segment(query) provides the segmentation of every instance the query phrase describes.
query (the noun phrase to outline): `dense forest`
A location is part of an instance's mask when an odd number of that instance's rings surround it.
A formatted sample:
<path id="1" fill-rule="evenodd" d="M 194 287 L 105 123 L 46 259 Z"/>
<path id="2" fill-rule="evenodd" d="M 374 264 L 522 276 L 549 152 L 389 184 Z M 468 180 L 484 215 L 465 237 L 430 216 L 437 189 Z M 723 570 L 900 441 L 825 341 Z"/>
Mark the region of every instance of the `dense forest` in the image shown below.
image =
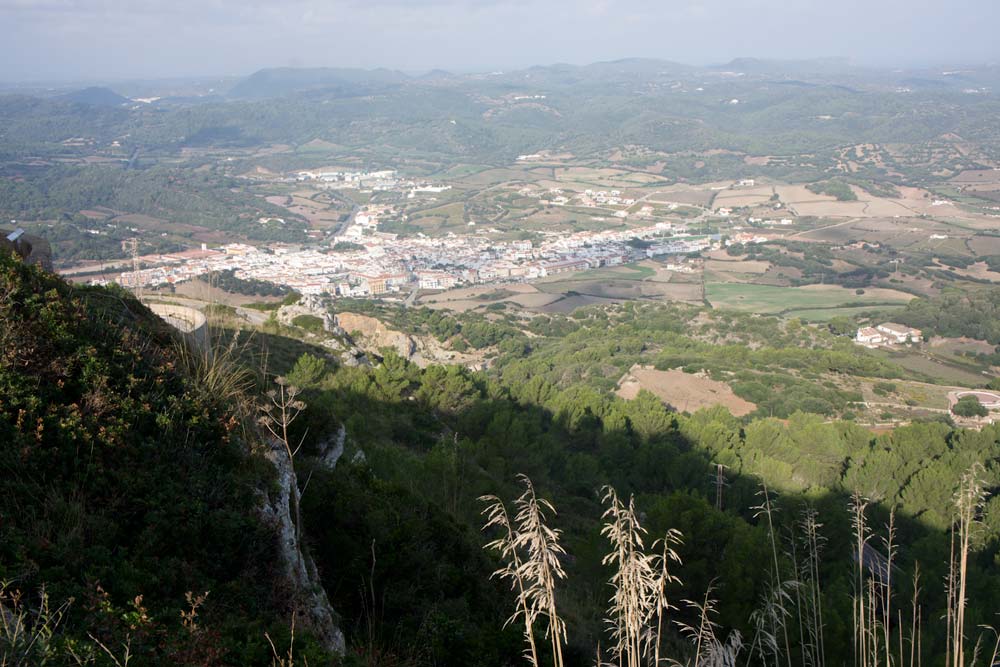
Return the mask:
<path id="1" fill-rule="evenodd" d="M 237 278 L 234 269 L 214 272 L 197 277 L 199 281 L 229 292 L 251 296 L 284 296 L 292 292 L 289 288 L 269 282 L 252 279 Z"/>
<path id="2" fill-rule="evenodd" d="M 769 488 L 783 576 L 794 579 L 786 545 L 798 538 L 803 511 L 816 509 L 826 546 L 820 567 L 826 612 L 827 658 L 833 665 L 851 661 L 851 496 L 855 491 L 877 500 L 869 521 L 880 535 L 893 507 L 897 566 L 907 573 L 895 594 L 908 600 L 910 577 L 917 562 L 922 572 L 924 618 L 934 618 L 947 603 L 939 583 L 947 570 L 953 491 L 964 473 L 976 462 L 989 463 L 989 486 L 996 486 L 1000 431 L 993 426 L 977 432 L 955 430 L 942 423 L 915 424 L 878 437 L 860 426 L 796 412 L 786 423 L 775 419 L 737 420 L 720 407 L 685 416 L 671 411 L 648 393 L 628 402 L 574 387 L 561 390 L 540 378 L 508 384 L 454 367 L 419 369 L 390 353 L 376 369 L 344 369 L 294 378 L 310 388 L 304 393 L 315 421 L 334 414 L 347 425 L 349 461 L 331 473 L 317 473 L 305 501 L 307 526 L 322 546 L 316 549 L 330 589 L 343 592 L 337 604 L 364 617 L 369 595 L 380 603 L 387 630 L 371 639 L 360 621 L 353 636 L 376 642 L 378 649 L 406 653 L 409 647 L 434 647 L 443 609 L 457 609 L 461 622 L 449 639 L 465 638 L 427 659 L 440 664 L 468 664 L 470 655 L 492 655 L 482 647 L 485 618 L 466 606 L 467 586 L 481 586 L 492 566 L 467 556 L 485 539 L 477 536 L 481 494 L 517 498 L 516 474 L 527 474 L 560 511 L 551 521 L 563 531 L 567 582 L 556 590 L 569 630 L 566 651 L 569 664 L 589 664 L 595 646 L 606 641 L 602 614 L 609 576 L 600 535 L 601 487 L 610 483 L 621 495 L 633 494 L 651 538 L 679 529 L 685 540 L 674 547 L 684 565 L 676 569 L 684 584 L 670 586 L 672 599 L 700 599 L 710 589 L 718 602 L 715 623 L 754 636 L 754 614 L 768 594 L 769 527 L 756 514 L 762 482 Z M 976 582 L 970 594 L 970 618 L 989 623 L 1000 594 L 1000 583 L 994 576 L 1000 504 L 989 500 L 968 577 Z M 426 514 L 412 509 L 427 504 L 458 525 L 463 547 L 452 546 L 450 532 L 436 546 L 404 551 L 404 544 L 427 544 Z M 331 509 L 341 488 L 360 501 L 366 484 L 378 491 L 378 502 L 341 515 Z M 360 570 L 371 565 L 375 592 L 354 586 L 349 560 Z M 943 638 L 931 630 L 924 638 L 925 660 L 944 654 Z M 383 506 L 383 494 L 400 495 L 402 506 L 394 510 Z M 509 648 L 509 638 L 494 637 L 491 652 Z M 698 618 L 688 608 L 673 617 L 690 624 Z M 400 581 L 396 568 L 408 568 L 414 577 Z M 427 581 L 435 582 L 431 591 L 420 590 Z M 677 642 L 672 650 L 687 655 Z"/>
<path id="3" fill-rule="evenodd" d="M 938 297 L 912 300 L 903 311 L 892 316 L 902 323 L 925 330 L 931 334 L 941 336 L 965 336 L 986 341 L 994 345 L 1000 345 L 1000 291 L 993 289 L 977 292 L 969 292 L 957 290 L 947 290 Z"/>
<path id="4" fill-rule="evenodd" d="M 108 225 L 82 219 L 78 215 L 82 210 L 107 209 L 113 226 L 128 228 L 128 221 L 118 222 L 113 219 L 117 211 L 157 218 L 159 224 L 192 225 L 239 234 L 260 241 L 301 241 L 305 239 L 305 220 L 254 195 L 234 189 L 236 182 L 217 171 L 201 172 L 196 170 L 166 167 L 131 170 L 122 165 L 100 166 L 65 166 L 32 170 L 28 178 L 0 178 L 0 213 L 6 217 L 29 221 L 55 221 L 106 233 Z M 279 225 L 263 225 L 258 222 L 260 217 L 281 217 L 291 224 Z"/>

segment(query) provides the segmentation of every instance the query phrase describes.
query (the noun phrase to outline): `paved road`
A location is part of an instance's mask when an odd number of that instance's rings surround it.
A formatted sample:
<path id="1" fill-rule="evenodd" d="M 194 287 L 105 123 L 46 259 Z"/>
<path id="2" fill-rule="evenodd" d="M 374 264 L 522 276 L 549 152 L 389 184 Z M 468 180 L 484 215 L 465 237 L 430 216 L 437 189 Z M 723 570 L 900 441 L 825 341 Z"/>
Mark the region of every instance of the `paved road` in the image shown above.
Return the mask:
<path id="1" fill-rule="evenodd" d="M 268 319 L 271 313 L 265 313 L 261 311 L 239 307 L 237 307 L 236 310 L 237 315 L 244 318 L 252 325 L 257 326 L 262 326 Z"/>
<path id="2" fill-rule="evenodd" d="M 168 294 L 155 294 L 153 295 L 147 295 L 147 299 L 155 301 L 174 303 L 191 307 L 202 311 L 206 306 L 211 305 L 207 302 Z M 236 307 L 236 314 L 246 320 L 252 325 L 259 326 L 263 324 L 268 320 L 270 313 L 242 307 Z"/>
<path id="3" fill-rule="evenodd" d="M 856 223 L 862 220 L 861 218 L 853 218 L 843 222 L 824 226 L 808 230 L 801 231 L 791 235 L 787 238 L 795 238 L 803 235 L 843 226 Z"/>
<path id="4" fill-rule="evenodd" d="M 405 308 L 412 307 L 415 303 L 419 290 L 419 286 L 415 286 L 406 299 L 403 304 Z"/>
<path id="5" fill-rule="evenodd" d="M 917 410 L 941 413 L 949 413 L 951 410 L 940 408 L 935 408 L 923 406 L 910 406 L 905 404 L 901 404 L 888 402 L 875 402 L 868 401 L 861 403 L 866 407 L 871 407 L 875 406 L 880 407 L 886 407 L 901 408 L 913 411 Z"/>

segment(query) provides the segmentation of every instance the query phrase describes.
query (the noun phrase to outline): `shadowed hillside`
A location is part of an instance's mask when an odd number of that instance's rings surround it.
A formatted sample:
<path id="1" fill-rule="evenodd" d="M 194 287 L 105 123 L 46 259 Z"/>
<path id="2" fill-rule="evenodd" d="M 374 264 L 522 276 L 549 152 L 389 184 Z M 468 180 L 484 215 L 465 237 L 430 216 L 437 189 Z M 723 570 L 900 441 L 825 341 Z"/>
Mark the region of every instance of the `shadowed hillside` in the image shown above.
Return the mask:
<path id="1" fill-rule="evenodd" d="M 279 543 L 275 527 L 263 518 L 261 507 L 277 481 L 267 448 L 253 430 L 247 410 L 225 386 L 235 378 L 213 379 L 166 325 L 125 291 L 75 288 L 0 251 L 0 585 L 0 610 L 6 622 L 21 610 L 31 621 L 19 640 L 9 624 L 0 635 L 2 664 L 41 664 L 43 656 L 67 658 L 73 651 L 94 664 L 108 664 L 101 643 L 120 658 L 125 645 L 144 664 L 267 664 L 271 653 L 263 633 L 283 637 L 298 599 L 293 583 L 281 575 L 285 546 Z M 300 622 L 301 645 L 312 644 Z"/>

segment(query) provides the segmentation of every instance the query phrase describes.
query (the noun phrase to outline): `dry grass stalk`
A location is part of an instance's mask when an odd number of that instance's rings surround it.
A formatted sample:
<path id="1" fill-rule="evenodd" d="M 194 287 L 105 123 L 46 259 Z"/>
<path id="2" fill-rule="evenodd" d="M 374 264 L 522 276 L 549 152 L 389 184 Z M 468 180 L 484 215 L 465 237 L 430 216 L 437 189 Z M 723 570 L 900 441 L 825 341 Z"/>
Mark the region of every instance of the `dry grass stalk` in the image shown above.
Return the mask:
<path id="1" fill-rule="evenodd" d="M 893 609 L 893 580 L 898 556 L 896 514 L 896 509 L 891 507 L 884 534 L 880 539 L 885 556 L 871 544 L 874 535 L 868 524 L 867 513 L 871 501 L 855 492 L 850 503 L 854 540 L 852 557 L 855 569 L 852 615 L 854 624 L 853 639 L 855 662 L 859 667 L 891 667 L 906 660 L 906 630 L 901 609 Z M 914 588 L 911 600 L 911 622 L 909 632 L 909 654 L 910 667 L 915 667 L 920 661 L 920 648 L 919 565 L 914 570 Z M 894 622 L 897 635 L 893 636 Z"/>
<path id="2" fill-rule="evenodd" d="M 867 525 L 866 512 L 869 501 L 856 492 L 852 497 L 850 506 L 854 539 L 854 553 L 855 569 L 854 590 L 852 608 L 854 659 L 855 667 L 869 667 L 869 615 L 865 602 L 866 584 L 865 569 L 867 546 L 871 535 Z"/>
<path id="3" fill-rule="evenodd" d="M 985 664 L 990 667 L 1000 664 L 1000 632 L 994 627 L 986 625 L 980 625 L 982 629 L 993 633 L 994 637 L 994 643 L 992 652 L 989 660 Z M 982 641 L 982 635 L 979 640 Z M 973 665 L 977 662 L 974 660 Z"/>
<path id="4" fill-rule="evenodd" d="M 514 622 L 519 618 L 523 621 L 525 638 L 528 648 L 525 655 L 534 667 L 538 667 L 538 654 L 533 629 L 534 617 L 528 603 L 526 582 L 522 576 L 522 562 L 515 544 L 514 528 L 505 505 L 499 497 L 492 495 L 486 495 L 478 499 L 487 504 L 482 513 L 486 518 L 483 530 L 495 527 L 501 529 L 501 536 L 485 545 L 484 549 L 497 551 L 505 565 L 492 573 L 491 577 L 499 577 L 509 580 L 512 588 L 517 594 L 517 609 L 506 621 L 504 627 Z M 598 647 L 598 664 L 600 652 Z"/>
<path id="5" fill-rule="evenodd" d="M 301 447 L 305 436 L 293 447 L 287 430 L 306 407 L 306 403 L 296 398 L 300 393 L 299 389 L 280 376 L 274 379 L 277 389 L 268 390 L 266 398 L 258 407 L 260 414 L 258 421 L 270 434 L 282 449 L 287 457 L 290 469 L 294 470 L 294 458 Z M 300 490 L 292 483 L 290 498 L 293 504 L 292 508 L 297 542 L 301 537 Z"/>
<path id="6" fill-rule="evenodd" d="M 563 667 L 562 647 L 566 636 L 566 628 L 557 611 L 555 592 L 555 581 L 566 577 L 559 558 L 566 553 L 559 543 L 562 531 L 548 527 L 547 513 L 556 514 L 555 509 L 549 501 L 538 498 L 531 480 L 525 475 L 518 475 L 525 489 L 521 496 L 515 500 L 517 529 L 514 534 L 514 546 L 526 555 L 521 566 L 522 577 L 527 584 L 525 594 L 532 617 L 544 616 L 547 621 L 546 636 L 550 641 L 553 655 L 554 667 Z"/>
<path id="7" fill-rule="evenodd" d="M 512 589 L 517 592 L 517 611 L 507 620 L 508 624 L 522 617 L 525 627 L 525 639 L 528 646 L 524 656 L 536 667 L 540 664 L 533 627 L 537 619 L 544 617 L 547 622 L 545 637 L 550 641 L 554 667 L 563 667 L 562 647 L 566 637 L 566 627 L 558 613 L 555 595 L 556 581 L 566 577 L 560 561 L 565 552 L 559 543 L 562 531 L 548 527 L 548 517 L 557 513 L 549 501 L 538 498 L 531 480 L 526 475 L 518 475 L 525 491 L 514 502 L 516 513 L 512 522 L 505 505 L 497 496 L 484 496 L 479 499 L 488 505 L 483 513 L 487 519 L 484 528 L 498 527 L 503 531 L 501 537 L 487 544 L 485 548 L 498 551 L 505 565 L 492 574 L 510 580 Z"/>
<path id="8" fill-rule="evenodd" d="M 794 581 L 788 581 L 778 585 L 771 585 L 763 595 L 760 606 L 751 615 L 750 619 L 755 629 L 754 639 L 750 647 L 750 657 L 758 653 L 762 663 L 767 664 L 769 655 L 775 667 L 780 665 L 782 657 L 781 629 L 787 627 L 791 597 L 789 591 L 799 584 Z"/>
<path id="9" fill-rule="evenodd" d="M 716 612 L 716 600 L 712 598 L 713 587 L 709 586 L 701 603 L 688 600 L 683 602 L 698 613 L 698 625 L 694 626 L 677 622 L 682 634 L 689 638 L 694 646 L 694 657 L 689 667 L 735 667 L 739 655 L 745 646 L 739 631 L 733 630 L 725 641 L 719 639 L 717 632 L 719 627 L 712 617 Z M 680 662 L 672 661 L 674 665 L 681 666 Z"/>
<path id="10" fill-rule="evenodd" d="M 803 663 L 805 667 L 825 667 L 825 651 L 822 594 L 819 568 L 825 540 L 818 530 L 823 526 L 817 520 L 818 515 L 815 509 L 809 508 L 804 511 L 800 526 L 801 538 L 803 542 L 805 557 L 798 571 L 803 590 L 805 610 L 800 611 L 800 624 L 805 626 L 806 642 Z"/>
<path id="11" fill-rule="evenodd" d="M 890 512 L 886 535 L 883 539 L 883 543 L 886 549 L 886 562 L 884 570 L 879 569 L 882 619 L 883 648 L 885 660 L 884 667 L 890 667 L 892 663 L 891 652 L 892 647 L 891 636 L 891 624 L 892 614 L 891 601 L 892 573 L 895 550 L 894 540 L 895 536 L 895 507 Z"/>
<path id="12" fill-rule="evenodd" d="M 294 667 L 295 661 L 294 655 L 295 629 L 296 614 L 293 612 L 290 625 L 290 637 L 287 652 L 280 653 L 269 634 L 265 632 L 265 637 L 272 651 L 272 659 L 271 663 L 272 667 Z M 308 661 L 305 662 L 306 667 L 308 667 Z"/>
<path id="13" fill-rule="evenodd" d="M 773 521 L 773 516 L 776 510 L 773 505 L 766 483 L 762 483 L 758 495 L 762 499 L 760 504 L 754 507 L 755 513 L 755 518 L 765 517 L 767 521 L 769 540 L 772 552 L 772 561 L 773 569 L 771 573 L 773 593 L 770 604 L 778 604 L 778 608 L 771 610 L 778 613 L 768 614 L 777 624 L 776 628 L 779 633 L 784 645 L 784 653 L 787 661 L 788 667 L 792 667 L 791 649 L 787 626 L 787 605 L 788 599 L 785 593 L 778 556 L 777 539 Z M 779 634 L 775 633 L 776 639 Z"/>
<path id="14" fill-rule="evenodd" d="M 601 560 L 604 565 L 615 565 L 615 572 L 609 582 L 613 589 L 608 610 L 608 622 L 614 642 L 611 653 L 621 666 L 638 667 L 651 656 L 655 665 L 659 664 L 661 639 L 666 611 L 672 608 L 666 594 L 667 586 L 680 580 L 670 572 L 670 562 L 679 563 L 680 559 L 674 548 L 681 540 L 680 532 L 672 530 L 651 546 L 659 552 L 646 554 L 644 542 L 645 529 L 640 524 L 632 496 L 626 506 L 612 487 L 606 486 L 603 501 L 608 506 L 602 518 L 605 522 L 601 532 L 611 542 L 612 550 Z"/>
<path id="15" fill-rule="evenodd" d="M 659 564 L 659 571 L 657 581 L 657 594 L 656 613 L 657 619 L 654 643 L 654 667 L 658 667 L 660 663 L 660 651 L 662 640 L 663 626 L 666 613 L 674 607 L 670 604 L 666 594 L 667 587 L 673 583 L 679 584 L 681 580 L 670 572 L 669 567 L 671 562 L 681 565 L 681 560 L 674 547 L 682 543 L 682 533 L 675 529 L 669 529 L 663 538 L 653 545 L 655 549 L 658 544 L 662 551 L 658 554 Z"/>
<path id="16" fill-rule="evenodd" d="M 967 602 L 967 584 L 968 562 L 973 536 L 986 497 L 983 465 L 977 463 L 963 475 L 958 490 L 955 495 L 956 520 L 953 535 L 953 552 L 957 546 L 957 551 L 952 559 L 948 580 L 948 595 L 949 605 L 947 616 L 949 622 L 948 635 L 951 643 L 948 654 L 951 661 L 951 667 L 965 667 L 965 614 Z"/>
<path id="17" fill-rule="evenodd" d="M 608 506 L 603 516 L 605 523 L 601 532 L 612 543 L 612 551 L 603 558 L 602 563 L 613 565 L 615 569 L 610 582 L 613 590 L 608 611 L 608 621 L 613 641 L 611 653 L 620 666 L 638 667 L 650 640 L 647 630 L 657 597 L 656 582 L 656 571 L 652 558 L 644 552 L 643 536 L 645 531 L 639 523 L 634 504 L 634 498 L 630 498 L 628 507 L 622 503 L 613 488 L 605 487 L 603 500 Z"/>
<path id="18" fill-rule="evenodd" d="M 920 624 L 921 610 L 919 605 L 920 585 L 920 573 L 919 562 L 914 565 L 913 586 L 913 594 L 911 602 L 910 656 L 909 661 L 909 667 L 918 667 L 921 662 L 920 657 L 920 645 L 919 638 L 921 631 Z"/>

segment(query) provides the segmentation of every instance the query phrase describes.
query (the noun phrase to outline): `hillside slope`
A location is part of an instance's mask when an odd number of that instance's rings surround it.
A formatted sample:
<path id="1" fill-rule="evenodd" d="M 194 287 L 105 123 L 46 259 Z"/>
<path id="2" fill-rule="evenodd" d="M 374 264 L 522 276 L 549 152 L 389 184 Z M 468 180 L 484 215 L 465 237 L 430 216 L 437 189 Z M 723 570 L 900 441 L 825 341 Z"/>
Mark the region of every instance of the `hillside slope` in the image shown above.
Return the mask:
<path id="1" fill-rule="evenodd" d="M 125 292 L 71 287 L 59 279 L 0 252 L 0 583 L 0 612 L 10 613 L 15 589 L 23 592 L 22 607 L 42 608 L 39 591 L 46 590 L 51 606 L 70 605 L 48 647 L 55 652 L 70 647 L 95 654 L 95 641 L 117 649 L 127 643 L 144 664 L 269 664 L 271 654 L 264 633 L 280 638 L 287 630 L 300 586 L 286 576 L 288 553 L 298 548 L 279 539 L 280 521 L 267 521 L 265 508 L 287 506 L 287 470 L 277 477 L 266 447 L 233 406 L 224 402 L 185 368 L 185 354 L 166 325 Z M 194 621 L 182 622 L 182 613 L 207 592 Z M 313 628 L 321 643 L 332 644 L 321 628 Z M 13 650 L 0 639 L 3 657 Z"/>

